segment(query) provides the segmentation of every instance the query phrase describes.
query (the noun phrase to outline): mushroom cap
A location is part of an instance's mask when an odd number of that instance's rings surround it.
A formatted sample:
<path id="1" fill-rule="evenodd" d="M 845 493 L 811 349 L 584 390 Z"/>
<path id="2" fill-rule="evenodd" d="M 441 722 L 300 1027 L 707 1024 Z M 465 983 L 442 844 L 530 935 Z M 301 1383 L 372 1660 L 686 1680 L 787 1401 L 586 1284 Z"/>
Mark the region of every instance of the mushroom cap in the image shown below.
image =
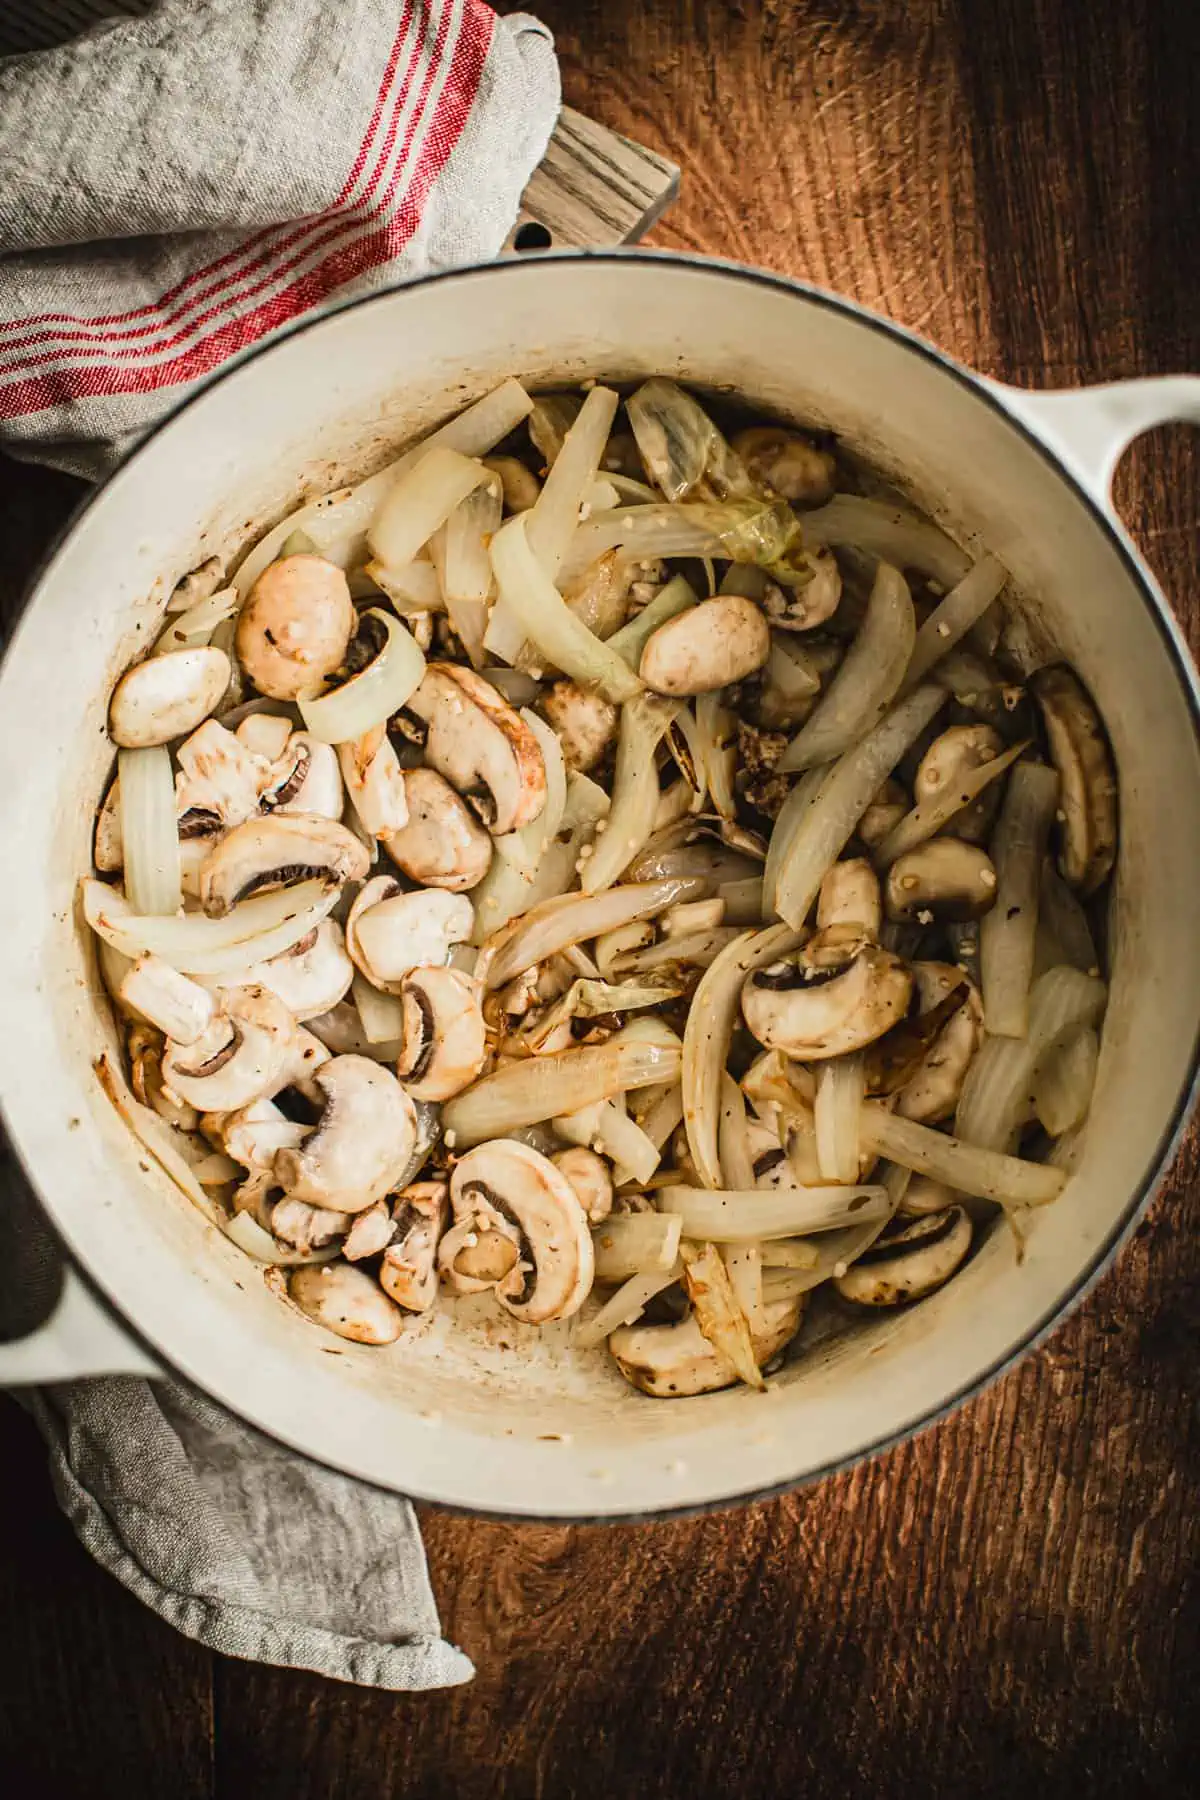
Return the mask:
<path id="1" fill-rule="evenodd" d="M 591 1288 L 594 1269 L 592 1241 L 586 1217 L 571 1182 L 549 1159 L 524 1144 L 510 1140 L 494 1140 L 475 1147 L 458 1161 L 451 1177 L 450 1196 L 456 1223 L 479 1218 L 485 1231 L 494 1219 L 518 1232 L 520 1258 L 494 1289 L 499 1303 L 516 1318 L 532 1324 L 569 1317 L 579 1309 Z"/>
<path id="2" fill-rule="evenodd" d="M 1003 738 L 992 726 L 982 723 L 950 726 L 936 737 L 923 756 L 915 774 L 913 784 L 914 799 L 919 804 L 940 798 L 954 781 L 996 759 L 1005 749 Z M 943 833 L 974 843 L 986 842 L 998 812 L 1002 797 L 1002 782 L 995 781 L 973 801 L 962 807 L 942 828 Z"/>
<path id="3" fill-rule="evenodd" d="M 193 731 L 218 706 L 230 680 L 230 661 L 225 652 L 210 645 L 153 655 L 129 668 L 116 685 L 109 705 L 109 731 L 113 741 L 123 748 L 157 747 Z"/>
<path id="4" fill-rule="evenodd" d="M 617 737 L 619 714 L 617 707 L 600 695 L 588 691 L 573 681 L 564 678 L 552 684 L 540 700 L 541 712 L 559 739 L 566 769 L 587 773 L 600 763 Z"/>
<path id="5" fill-rule="evenodd" d="M 876 1242 L 841 1275 L 834 1278 L 834 1286 L 844 1299 L 871 1306 L 889 1306 L 922 1299 L 944 1283 L 959 1268 L 970 1246 L 972 1233 L 971 1221 L 962 1207 L 954 1206 L 943 1212 L 933 1212 L 889 1226 Z"/>
<path id="6" fill-rule="evenodd" d="M 346 947 L 354 964 L 372 984 L 386 992 L 399 993 L 405 977 L 414 969 L 444 965 L 454 944 L 469 940 L 474 922 L 474 909 L 467 896 L 436 888 L 404 891 L 393 877 L 379 876 L 366 883 L 353 903 L 346 923 Z"/>
<path id="7" fill-rule="evenodd" d="M 796 504 L 819 507 L 833 495 L 837 461 L 832 453 L 822 449 L 799 432 L 777 425 L 747 427 L 732 439 L 732 446 L 752 476 L 771 487 L 784 498 Z"/>
<path id="8" fill-rule="evenodd" d="M 648 1396 L 662 1398 L 683 1397 L 711 1392 L 734 1385 L 739 1378 L 732 1364 L 705 1339 L 693 1312 L 676 1324 L 623 1326 L 608 1339 L 608 1348 L 626 1380 Z M 803 1308 L 801 1298 L 766 1303 L 763 1308 L 764 1329 L 752 1337 L 755 1360 L 761 1368 L 787 1344 L 799 1329 Z"/>
<path id="9" fill-rule="evenodd" d="M 749 1030 L 762 1045 L 808 1060 L 840 1056 L 871 1043 L 903 1018 L 912 996 L 912 975 L 899 957 L 862 938 L 849 942 L 831 965 L 820 960 L 829 953 L 810 944 L 798 959 L 768 967 L 749 976 L 742 989 L 742 1012 Z"/>
<path id="10" fill-rule="evenodd" d="M 387 1193 L 406 1168 L 417 1138 L 417 1120 L 412 1101 L 389 1071 L 365 1056 L 345 1055 L 331 1058 L 312 1077 L 326 1103 L 320 1119 L 301 1147 L 281 1150 L 275 1158 L 275 1180 L 289 1196 L 347 1213 L 359 1213 Z"/>
<path id="11" fill-rule="evenodd" d="M 281 998 L 298 1023 L 303 1023 L 330 1010 L 345 996 L 353 980 L 354 967 L 345 949 L 342 928 L 334 919 L 326 919 L 288 950 L 254 967 L 251 973 L 253 980 L 269 988 Z"/>
<path id="12" fill-rule="evenodd" d="M 273 698 L 290 701 L 314 690 L 341 665 L 357 621 L 346 577 L 341 569 L 317 555 L 299 554 L 270 563 L 255 583 L 238 617 L 234 646 L 243 670 L 260 692 Z"/>
<path id="13" fill-rule="evenodd" d="M 280 998 L 260 985 L 223 990 L 220 1010 L 208 1028 L 195 1040 L 186 1046 L 168 1040 L 162 1062 L 163 1080 L 175 1095 L 204 1112 L 231 1112 L 278 1091 L 284 1085 L 295 1044 L 296 1026 Z"/>
<path id="14" fill-rule="evenodd" d="M 347 1262 L 356 1262 L 382 1253 L 390 1244 L 394 1236 L 394 1228 L 391 1211 L 385 1199 L 380 1199 L 364 1210 L 354 1215 L 342 1250 Z M 344 1226 L 346 1215 L 340 1215 Z"/>
<path id="15" fill-rule="evenodd" d="M 473 888 L 482 880 L 492 862 L 493 839 L 447 780 L 433 769 L 422 767 L 405 771 L 404 782 L 409 815 L 403 828 L 382 833 L 382 841 L 389 856 L 408 877 L 424 886 L 439 887 L 455 893 Z"/>
<path id="16" fill-rule="evenodd" d="M 424 761 L 440 774 L 468 801 L 490 831 L 500 836 L 531 822 L 545 808 L 546 774 L 541 749 L 531 728 L 487 681 L 470 669 L 447 663 L 428 663 L 422 681 L 403 709 L 424 727 Z"/>
<path id="17" fill-rule="evenodd" d="M 264 888 L 291 885 L 313 877 L 323 878 L 328 885 L 365 878 L 369 867 L 369 853 L 361 841 L 343 825 L 317 814 L 285 813 L 253 818 L 232 829 L 208 852 L 200 872 L 200 897 L 206 915 L 222 918 L 239 901 Z"/>
<path id="18" fill-rule="evenodd" d="M 894 921 L 927 923 L 933 920 L 959 923 L 980 917 L 995 903 L 997 878 L 990 856 L 980 847 L 955 837 L 935 837 L 898 857 L 888 870 L 885 887 L 885 904 L 888 917 Z"/>
<path id="19" fill-rule="evenodd" d="M 399 1337 L 403 1324 L 403 1316 L 400 1310 L 367 1273 L 345 1262 L 337 1261 L 317 1266 L 304 1266 L 294 1269 L 288 1277 L 288 1292 L 294 1304 L 315 1323 L 349 1341 L 373 1345 L 387 1345 Z"/>
<path id="20" fill-rule="evenodd" d="M 1073 672 L 1061 665 L 1037 671 L 1029 684 L 1042 715 L 1051 759 L 1059 775 L 1059 869 L 1065 881 L 1085 896 L 1094 892 L 1111 873 L 1117 852 L 1118 806 L 1116 776 L 1105 732 L 1093 703 Z"/>
<path id="21" fill-rule="evenodd" d="M 882 924 L 882 903 L 878 878 L 871 864 L 864 858 L 850 858 L 834 863 L 822 880 L 818 899 L 817 922 L 820 931 L 835 925 L 853 925 L 869 937 L 877 937 Z"/>
<path id="22" fill-rule="evenodd" d="M 424 1181 L 411 1184 L 396 1197 L 393 1210 L 393 1221 L 397 1237 L 385 1251 L 378 1273 L 379 1283 L 395 1302 L 411 1312 L 424 1313 L 434 1304 L 438 1289 L 437 1251 L 449 1213 L 448 1185 L 443 1181 Z"/>
<path id="23" fill-rule="evenodd" d="M 446 966 L 415 967 L 399 984 L 403 1013 L 403 1050 L 397 1062 L 397 1076 L 414 1099 L 438 1102 L 449 1099 L 469 1085 L 482 1069 L 487 1053 L 482 984 L 471 975 Z"/>
<path id="24" fill-rule="evenodd" d="M 614 1194 L 611 1169 L 607 1161 L 595 1151 L 583 1146 L 575 1146 L 555 1154 L 552 1159 L 556 1167 L 567 1177 L 591 1225 L 602 1223 L 612 1213 Z"/>
<path id="25" fill-rule="evenodd" d="M 770 631 L 762 612 L 752 600 L 739 595 L 717 595 L 673 617 L 651 634 L 643 649 L 639 666 L 640 678 L 655 692 L 682 698 L 708 692 L 744 679 L 766 663 L 771 647 Z"/>

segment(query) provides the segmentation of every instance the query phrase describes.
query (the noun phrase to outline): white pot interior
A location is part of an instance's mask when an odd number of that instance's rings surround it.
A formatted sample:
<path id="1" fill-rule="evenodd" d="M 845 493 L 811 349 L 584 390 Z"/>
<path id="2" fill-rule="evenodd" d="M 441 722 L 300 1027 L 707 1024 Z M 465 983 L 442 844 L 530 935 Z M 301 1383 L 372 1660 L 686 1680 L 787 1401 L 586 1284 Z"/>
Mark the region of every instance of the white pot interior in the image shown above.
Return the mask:
<path id="1" fill-rule="evenodd" d="M 163 428 L 92 503 L 47 570 L 3 669 L 0 774 L 7 800 L 7 879 L 0 889 L 0 964 L 9 1020 L 0 1057 L 4 1112 L 27 1168 L 68 1245 L 118 1309 L 173 1366 L 263 1428 L 331 1463 L 422 1498 L 531 1516 L 624 1513 L 718 1501 L 801 1478 L 873 1447 L 935 1414 L 1021 1348 L 1062 1308 L 1094 1269 L 1153 1178 L 1189 1087 L 1200 1004 L 1200 948 L 1189 914 L 1200 879 L 1200 758 L 1180 655 L 1147 597 L 1146 579 L 1089 504 L 982 389 L 863 315 L 782 283 L 712 266 L 643 256 L 504 264 L 383 295 L 308 328 L 236 370 Z M 685 1401 L 652 1402 L 625 1386 L 600 1351 L 583 1358 L 568 1348 L 569 1327 L 524 1330 L 484 1302 L 443 1306 L 389 1350 L 361 1349 L 328 1336 L 280 1304 L 251 1264 L 151 1169 L 102 1096 L 91 1065 L 111 1035 L 74 897 L 110 755 L 103 717 L 112 678 L 152 631 L 174 579 L 213 550 L 225 553 L 297 501 L 370 469 L 392 448 L 515 372 L 533 385 L 657 372 L 731 389 L 785 416 L 829 425 L 903 484 L 964 542 L 1000 555 L 1037 622 L 1092 687 L 1112 737 L 1121 776 L 1122 829 L 1112 993 L 1099 1086 L 1082 1166 L 1059 1202 L 1036 1219 L 1022 1267 L 1005 1232 L 995 1231 L 962 1273 L 931 1301 L 798 1355 L 764 1398 L 744 1389 Z"/>

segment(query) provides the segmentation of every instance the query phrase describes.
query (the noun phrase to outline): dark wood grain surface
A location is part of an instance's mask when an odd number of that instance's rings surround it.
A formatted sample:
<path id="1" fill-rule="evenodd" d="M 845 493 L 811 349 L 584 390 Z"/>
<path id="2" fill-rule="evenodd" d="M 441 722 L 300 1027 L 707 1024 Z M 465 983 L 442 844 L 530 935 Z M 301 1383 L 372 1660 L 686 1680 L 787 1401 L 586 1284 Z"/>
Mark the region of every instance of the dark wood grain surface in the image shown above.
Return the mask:
<path id="1" fill-rule="evenodd" d="M 1200 1189 L 1193 1141 L 1119 1264 L 1039 1353 L 950 1420 L 874 1463 L 790 1498 L 693 1522 L 601 1530 L 517 1528 L 426 1516 L 426 1540 L 447 1633 L 476 1659 L 478 1681 L 452 1694 L 399 1698 L 216 1658 L 176 1636 L 91 1565 L 54 1509 L 34 1432 L 11 1404 L 0 1411 L 0 1788 L 15 1795 L 322 1800 L 380 1794 L 434 1800 L 825 1796 L 1169 1796 L 1200 1791 L 1200 1332 Z M 737 257 L 814 279 L 882 310 L 992 375 L 1035 385 L 1200 368 L 1200 161 L 1195 128 L 1200 15 L 1194 0 L 774 0 L 547 0 L 538 9 L 557 30 L 570 102 L 681 164 L 684 192 L 654 242 Z M 1142 439 L 1119 473 L 1123 511 L 1199 646 L 1200 457 L 1182 428 Z M 71 483 L 9 466 L 1 477 L 0 553 L 8 589 L 69 502 Z"/>

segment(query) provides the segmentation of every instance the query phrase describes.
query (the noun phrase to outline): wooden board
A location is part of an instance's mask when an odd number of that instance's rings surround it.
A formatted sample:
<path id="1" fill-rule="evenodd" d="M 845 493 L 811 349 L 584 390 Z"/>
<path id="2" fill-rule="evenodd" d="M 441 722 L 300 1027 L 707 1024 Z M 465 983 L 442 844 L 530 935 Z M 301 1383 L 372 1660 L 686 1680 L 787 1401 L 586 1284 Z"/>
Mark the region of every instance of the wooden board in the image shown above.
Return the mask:
<path id="1" fill-rule="evenodd" d="M 507 251 L 547 250 L 556 248 L 609 247 L 634 242 L 644 235 L 679 194 L 679 169 L 667 159 L 569 107 L 564 107 L 546 154 L 523 195 L 520 215 L 505 247 Z"/>
<path id="2" fill-rule="evenodd" d="M 0 1608 L 7 1652 L 0 1681 L 0 1787 L 75 1800 L 359 1800 L 873 1800 L 905 1795 L 977 1800 L 1166 1800 L 1195 1793 L 1200 1662 L 1200 1187 L 1193 1134 L 1148 1218 L 1117 1264 L 1041 1350 L 969 1407 L 882 1459 L 789 1499 L 696 1521 L 604 1530 L 498 1527 L 427 1513 L 425 1535 L 446 1629 L 478 1662 L 478 1682 L 450 1695 L 396 1698 L 207 1656 L 173 1634 L 93 1568 L 54 1509 L 35 1438 L 15 1408 L 0 1410 Z M 570 104 L 682 167 L 682 195 L 651 241 L 748 259 L 819 281 L 877 307 L 998 378 L 1055 384 L 1200 367 L 1200 158 L 1194 125 L 1200 13 L 1191 0 L 1083 7 L 1070 0 L 727 0 L 541 0 L 538 9 L 557 32 Z M 1117 489 L 1127 518 L 1200 647 L 1200 465 L 1194 432 L 1173 428 L 1141 441 L 1122 466 Z M 75 489 L 66 479 L 10 468 L 0 478 L 0 590 L 33 559 Z"/>

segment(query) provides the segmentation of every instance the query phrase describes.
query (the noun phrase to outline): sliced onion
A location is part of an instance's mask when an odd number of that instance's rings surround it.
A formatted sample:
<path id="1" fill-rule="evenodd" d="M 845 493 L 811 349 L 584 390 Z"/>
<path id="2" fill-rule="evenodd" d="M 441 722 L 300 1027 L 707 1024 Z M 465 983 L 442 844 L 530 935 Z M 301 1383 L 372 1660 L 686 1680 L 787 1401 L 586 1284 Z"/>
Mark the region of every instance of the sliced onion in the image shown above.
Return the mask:
<path id="1" fill-rule="evenodd" d="M 763 1271 L 762 1248 L 758 1243 L 749 1242 L 725 1247 L 722 1257 L 734 1296 L 753 1337 L 765 1329 L 763 1314 Z"/>
<path id="2" fill-rule="evenodd" d="M 733 1190 L 749 1190 L 756 1186 L 743 1093 L 728 1072 L 721 1078 L 721 1108 L 718 1138 L 720 1167 L 723 1186 Z"/>
<path id="3" fill-rule="evenodd" d="M 623 658 L 633 670 L 638 669 L 645 645 L 649 638 L 661 625 L 698 604 L 698 597 L 688 581 L 680 574 L 670 579 L 637 615 L 609 638 L 609 647 Z"/>
<path id="4" fill-rule="evenodd" d="M 1056 953 L 1047 959 L 1047 968 L 1062 961 L 1091 975 L 1099 972 L 1099 958 L 1085 910 L 1075 895 L 1063 880 L 1050 857 L 1044 857 L 1040 878 L 1038 926 L 1040 936 L 1043 925 Z"/>
<path id="5" fill-rule="evenodd" d="M 762 878 L 762 912 L 765 919 L 778 918 L 779 878 L 795 844 L 801 828 L 816 800 L 825 777 L 829 772 L 828 768 L 816 767 L 806 771 L 791 789 L 775 821 L 769 842 Z"/>
<path id="6" fill-rule="evenodd" d="M 1036 1064 L 1032 1085 L 1034 1110 L 1040 1122 L 1051 1136 L 1057 1138 L 1081 1125 L 1089 1111 L 1096 1079 L 1100 1050 L 1099 1038 L 1095 1030 L 1085 1027 L 1057 1041 Z"/>
<path id="7" fill-rule="evenodd" d="M 728 924 L 736 926 L 756 925 L 764 921 L 763 902 L 764 882 L 761 878 L 750 877 L 718 884 L 717 893 L 724 903 L 724 919 Z"/>
<path id="8" fill-rule="evenodd" d="M 255 1220 L 249 1212 L 243 1211 L 235 1214 L 222 1225 L 225 1235 L 247 1254 L 257 1261 L 278 1267 L 310 1266 L 327 1263 L 341 1255 L 343 1246 L 341 1241 L 309 1251 L 290 1250 L 283 1246 Z"/>
<path id="9" fill-rule="evenodd" d="M 1103 1014 L 1108 993 L 1103 982 L 1065 964 L 1049 970 L 1035 981 L 1029 996 L 1029 1029 L 1025 1038 L 988 1036 L 968 1068 L 956 1111 L 955 1132 L 964 1142 L 995 1150 L 1012 1151 L 1032 1113 L 1036 1066 L 1063 1037 L 1098 1024 Z"/>
<path id="10" fill-rule="evenodd" d="M 716 1245 L 709 1242 L 700 1247 L 684 1242 L 680 1252 L 684 1267 L 684 1280 L 696 1322 L 702 1334 L 716 1352 L 730 1364 L 742 1381 L 759 1390 L 765 1389 L 765 1382 L 757 1363 L 749 1323 L 733 1288 L 728 1271 Z"/>
<path id="11" fill-rule="evenodd" d="M 220 1208 L 199 1183 L 190 1165 L 173 1139 L 171 1128 L 152 1111 L 138 1102 L 129 1091 L 122 1074 L 107 1053 L 102 1052 L 95 1062 L 95 1070 L 102 1089 L 120 1118 L 160 1168 L 211 1223 L 223 1227 L 225 1222 Z"/>
<path id="12" fill-rule="evenodd" d="M 341 488 L 304 504 L 265 534 L 241 561 L 231 579 L 240 599 L 244 600 L 265 569 L 281 555 L 289 537 L 297 531 L 304 531 L 310 536 L 324 558 L 345 567 L 358 558 L 364 545 L 366 530 L 378 500 L 378 493 L 364 493 L 365 483 L 356 488 Z"/>
<path id="13" fill-rule="evenodd" d="M 672 1185 L 659 1188 L 656 1198 L 663 1210 L 682 1215 L 684 1236 L 721 1243 L 786 1237 L 837 1229 L 852 1223 L 866 1223 L 891 1206 L 885 1189 L 878 1185 L 815 1186 L 786 1189 L 714 1190 Z"/>
<path id="14" fill-rule="evenodd" d="M 804 513 L 804 536 L 808 547 L 849 546 L 885 560 L 900 569 L 915 569 L 935 578 L 948 590 L 960 583 L 971 567 L 970 559 L 941 529 L 909 512 L 876 500 L 849 495 L 838 495 L 821 508 Z"/>
<path id="15" fill-rule="evenodd" d="M 355 971 L 350 997 L 357 1009 L 364 1035 L 370 1044 L 375 1045 L 404 1039 L 404 1004 L 400 995 L 384 993 L 372 985 L 360 971 Z"/>
<path id="16" fill-rule="evenodd" d="M 729 708 L 722 705 L 719 692 L 711 692 L 698 697 L 694 708 L 701 756 L 705 772 L 707 789 L 716 812 L 724 819 L 733 819 L 737 813 L 733 782 L 738 760 L 736 716 Z"/>
<path id="17" fill-rule="evenodd" d="M 892 1114 L 878 1102 L 868 1101 L 862 1109 L 861 1134 L 864 1147 L 948 1186 L 1007 1206 L 1048 1204 L 1058 1197 L 1067 1179 L 1059 1170 L 970 1144 L 938 1131 Z"/>
<path id="18" fill-rule="evenodd" d="M 546 901 L 506 929 L 503 937 L 486 946 L 479 971 L 489 989 L 500 987 L 529 968 L 573 944 L 591 940 L 601 934 L 634 920 L 654 916 L 678 900 L 697 898 L 704 884 L 690 878 L 622 885 L 598 895 L 577 894 Z"/>
<path id="19" fill-rule="evenodd" d="M 683 1118 L 682 1089 L 680 1083 L 670 1083 L 653 1101 L 646 1111 L 639 1116 L 638 1123 L 645 1136 L 661 1151 Z"/>
<path id="20" fill-rule="evenodd" d="M 678 995 L 681 988 L 667 983 L 645 984 L 636 982 L 612 983 L 588 976 L 574 981 L 565 994 L 551 1004 L 540 1017 L 524 1027 L 517 1035 L 518 1044 L 536 1054 L 562 1025 L 574 1019 L 590 1019 L 658 1006 Z"/>
<path id="21" fill-rule="evenodd" d="M 679 1067 L 680 1051 L 674 1046 L 614 1039 L 603 1045 L 579 1048 L 502 1066 L 447 1103 L 442 1114 L 444 1133 L 448 1146 L 460 1149 L 525 1125 L 576 1112 L 626 1091 L 672 1079 Z"/>
<path id="22" fill-rule="evenodd" d="M 552 461 L 538 499 L 525 515 L 529 548 L 552 583 L 556 578 L 579 521 L 580 510 L 596 477 L 619 402 L 619 396 L 609 388 L 597 386 L 587 394 L 580 410 L 567 431 L 557 456 Z"/>
<path id="23" fill-rule="evenodd" d="M 511 616 L 552 665 L 618 704 L 632 698 L 643 689 L 640 681 L 628 665 L 573 614 L 534 555 L 526 536 L 526 513 L 509 518 L 492 540 L 491 558 L 503 604 Z"/>
<path id="24" fill-rule="evenodd" d="M 1059 782 L 1056 771 L 1043 763 L 1020 762 L 1012 770 L 992 845 L 997 884 L 994 904 L 980 923 L 980 954 L 985 1025 L 991 1035 L 1023 1037 L 1028 1029 L 1028 999 L 1034 964 L 1041 865 L 1057 802 Z"/>
<path id="25" fill-rule="evenodd" d="M 803 926 L 825 875 L 840 854 L 884 779 L 946 701 L 946 691 L 932 683 L 921 686 L 895 706 L 863 741 L 844 754 L 822 779 L 816 797 L 804 812 L 779 863 L 774 910 L 795 929 Z M 764 910 L 769 903 L 767 881 L 764 877 Z"/>
<path id="26" fill-rule="evenodd" d="M 492 573 L 488 549 L 491 537 L 500 525 L 503 507 L 501 487 L 498 480 L 487 481 L 466 495 L 450 515 L 446 523 L 444 581 L 446 598 L 453 618 L 455 601 L 486 601 L 492 590 Z"/>
<path id="27" fill-rule="evenodd" d="M 180 853 L 174 779 L 169 750 L 165 746 L 118 750 L 119 801 L 126 891 L 131 907 L 140 914 L 169 917 L 177 913 L 182 903 Z"/>
<path id="28" fill-rule="evenodd" d="M 769 1240 L 761 1247 L 761 1257 L 765 1273 L 775 1269 L 794 1271 L 807 1271 L 817 1268 L 822 1248 L 806 1238 Z"/>
<path id="29" fill-rule="evenodd" d="M 859 1176 L 859 1120 L 865 1092 L 865 1064 L 861 1052 L 819 1062 L 816 1073 L 816 1094 L 813 1112 L 818 1164 L 822 1179 L 830 1182 L 853 1183 Z"/>
<path id="30" fill-rule="evenodd" d="M 915 616 L 908 585 L 897 569 L 880 561 L 862 626 L 828 686 L 821 694 L 809 718 L 787 748 L 777 767 L 784 772 L 809 769 L 830 761 L 864 737 L 876 725 L 900 687 L 912 653 L 916 633 Z"/>
<path id="31" fill-rule="evenodd" d="M 638 1318 L 650 1300 L 677 1282 L 682 1274 L 682 1265 L 677 1263 L 671 1270 L 636 1275 L 617 1290 L 591 1318 L 576 1326 L 573 1345 L 581 1351 L 596 1348 L 616 1330 Z"/>
<path id="32" fill-rule="evenodd" d="M 612 1100 L 606 1100 L 570 1114 L 556 1115 L 552 1122 L 556 1133 L 570 1143 L 591 1147 L 609 1158 L 614 1165 L 613 1178 L 617 1185 L 630 1180 L 643 1185 L 651 1179 L 660 1161 L 660 1150 L 627 1114 L 622 1105 Z"/>
<path id="33" fill-rule="evenodd" d="M 298 701 L 308 732 L 319 741 L 331 744 L 348 743 L 366 734 L 402 708 L 420 684 L 425 671 L 425 658 L 406 627 L 392 615 L 374 607 L 363 616 L 382 620 L 388 638 L 378 654 L 362 672 L 325 695 Z"/>
<path id="34" fill-rule="evenodd" d="M 592 1232 L 596 1281 L 621 1283 L 637 1274 L 664 1273 L 671 1270 L 677 1262 L 682 1222 L 678 1216 L 656 1212 L 613 1214 Z"/>
<path id="35" fill-rule="evenodd" d="M 442 445 L 435 445 L 393 482 L 369 529 L 368 542 L 376 561 L 398 567 L 411 562 L 461 503 L 480 484 L 490 480 L 488 472 L 479 462 Z"/>
<path id="36" fill-rule="evenodd" d="M 236 587 L 229 586 L 220 589 L 181 612 L 171 617 L 152 650 L 153 655 L 165 654 L 173 650 L 206 646 L 217 626 L 234 615 L 240 605 Z"/>
<path id="37" fill-rule="evenodd" d="M 965 806 L 974 800 L 1010 768 L 1029 747 L 1031 741 L 1026 738 L 979 767 L 965 769 L 939 793 L 930 799 L 919 803 L 903 817 L 871 854 L 878 869 L 886 869 L 901 856 L 932 838 Z"/>
<path id="38" fill-rule="evenodd" d="M 655 756 L 659 742 L 683 708 L 681 703 L 644 693 L 622 706 L 612 792 L 612 803 L 603 834 L 599 835 L 581 875 L 581 886 L 587 893 L 597 893 L 613 884 L 651 837 L 660 794 Z"/>
<path id="39" fill-rule="evenodd" d="M 416 560 L 394 570 L 376 562 L 368 563 L 365 572 L 390 601 L 398 614 L 403 617 L 417 617 L 426 613 L 437 613 L 445 610 L 445 598 L 433 562 L 426 560 Z"/>
<path id="40" fill-rule="evenodd" d="M 976 563 L 935 608 L 918 630 L 905 680 L 906 688 L 916 687 L 948 651 L 952 649 L 979 620 L 996 599 L 1008 579 L 1008 573 L 996 559 L 989 556 Z"/>
<path id="41" fill-rule="evenodd" d="M 285 952 L 317 926 L 334 908 L 339 891 L 316 879 L 286 889 L 274 890 L 242 901 L 220 920 L 195 913 L 172 918 L 135 915 L 120 891 L 87 877 L 81 884 L 82 909 L 89 926 L 117 950 L 133 959 L 147 952 L 154 952 L 181 972 L 196 975 L 228 975 Z"/>
<path id="42" fill-rule="evenodd" d="M 575 578 L 600 555 L 619 547 L 623 556 L 635 560 L 678 557 L 711 558 L 757 564 L 782 582 L 795 584 L 809 581 L 813 571 L 802 550 L 805 533 L 791 508 L 781 500 L 735 499 L 722 503 L 711 502 L 634 506 L 596 514 L 578 528 L 562 572 L 565 581 Z"/>
<path id="43" fill-rule="evenodd" d="M 481 672 L 485 680 L 491 685 L 512 705 L 519 708 L 529 705 L 539 697 L 541 685 L 537 678 L 520 670 L 496 666 L 490 666 Z"/>
<path id="44" fill-rule="evenodd" d="M 783 956 L 799 944 L 801 935 L 784 925 L 743 933 L 723 949 L 703 976 L 689 1008 L 683 1044 L 683 1094 L 688 1142 L 695 1165 L 705 1186 L 716 1189 L 722 1184 L 718 1142 L 721 1083 L 744 982 L 751 973 Z"/>

